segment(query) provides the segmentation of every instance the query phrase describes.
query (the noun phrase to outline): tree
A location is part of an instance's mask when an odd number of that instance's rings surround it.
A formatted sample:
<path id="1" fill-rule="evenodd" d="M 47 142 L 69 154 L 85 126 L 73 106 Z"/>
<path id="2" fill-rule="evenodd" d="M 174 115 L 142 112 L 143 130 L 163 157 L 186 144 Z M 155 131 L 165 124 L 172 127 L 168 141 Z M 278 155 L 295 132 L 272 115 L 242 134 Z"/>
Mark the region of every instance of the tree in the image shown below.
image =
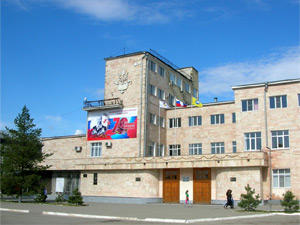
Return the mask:
<path id="1" fill-rule="evenodd" d="M 248 183 L 246 187 L 245 185 L 246 194 L 241 194 L 241 200 L 238 204 L 239 207 L 244 208 L 244 210 L 249 211 L 254 211 L 261 202 L 259 195 L 258 193 L 254 198 L 255 191 L 256 190 L 251 188 Z"/>
<path id="2" fill-rule="evenodd" d="M 79 191 L 76 187 L 76 190 L 75 188 L 71 196 L 69 196 L 69 198 L 68 202 L 72 204 L 81 205 L 83 204 L 83 200 L 81 195 L 81 191 L 80 193 Z"/>
<path id="3" fill-rule="evenodd" d="M 41 172 L 46 170 L 50 166 L 42 166 L 41 164 L 46 157 L 50 156 L 50 154 L 46 154 L 42 152 L 42 147 L 43 145 L 40 138 L 41 133 L 41 129 L 36 128 L 32 118 L 30 116 L 28 108 L 24 106 L 21 113 L 14 119 L 15 129 L 10 129 L 5 126 L 5 130 L 2 134 L 3 143 L 1 145 L 1 154 L 2 158 L 1 163 L 1 190 L 3 194 L 12 195 L 16 195 L 21 203 L 22 199 L 22 196 L 28 194 L 35 194 L 39 192 L 41 188 Z"/>
<path id="4" fill-rule="evenodd" d="M 284 196 L 283 201 L 281 201 L 281 205 L 283 206 L 285 211 L 288 212 L 297 211 L 299 208 L 299 202 L 297 199 L 293 199 L 296 197 L 295 196 L 291 191 L 287 191 L 283 196 Z"/>

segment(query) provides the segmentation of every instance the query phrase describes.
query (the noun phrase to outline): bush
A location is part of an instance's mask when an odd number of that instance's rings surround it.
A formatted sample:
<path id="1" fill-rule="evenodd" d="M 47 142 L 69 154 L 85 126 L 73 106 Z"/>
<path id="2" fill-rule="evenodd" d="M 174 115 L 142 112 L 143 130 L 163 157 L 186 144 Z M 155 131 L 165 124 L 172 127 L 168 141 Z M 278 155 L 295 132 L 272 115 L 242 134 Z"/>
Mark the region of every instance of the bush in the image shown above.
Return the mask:
<path id="1" fill-rule="evenodd" d="M 63 193 L 59 193 L 56 198 L 55 201 L 58 202 L 62 202 L 66 201 L 64 197 L 63 198 Z"/>
<path id="2" fill-rule="evenodd" d="M 296 199 L 294 199 L 295 197 L 291 191 L 287 191 L 283 196 L 284 196 L 283 201 L 281 201 L 281 206 L 283 206 L 285 211 L 288 212 L 297 211 L 299 208 L 299 201 Z"/>
<path id="3" fill-rule="evenodd" d="M 46 202 L 47 196 L 45 193 L 44 189 L 41 189 L 40 192 L 39 192 L 34 200 L 37 202 Z"/>
<path id="4" fill-rule="evenodd" d="M 73 195 L 69 196 L 69 198 L 68 202 L 72 204 L 78 205 L 82 205 L 83 204 L 83 200 L 81 194 L 78 189 L 75 189 L 72 194 Z"/>
<path id="5" fill-rule="evenodd" d="M 247 211 L 254 211 L 261 202 L 259 195 L 258 193 L 254 198 L 255 190 L 255 189 L 252 190 L 248 183 L 247 186 L 246 185 L 245 189 L 247 193 L 245 194 L 241 194 L 241 200 L 238 204 L 238 206 L 242 208 Z"/>

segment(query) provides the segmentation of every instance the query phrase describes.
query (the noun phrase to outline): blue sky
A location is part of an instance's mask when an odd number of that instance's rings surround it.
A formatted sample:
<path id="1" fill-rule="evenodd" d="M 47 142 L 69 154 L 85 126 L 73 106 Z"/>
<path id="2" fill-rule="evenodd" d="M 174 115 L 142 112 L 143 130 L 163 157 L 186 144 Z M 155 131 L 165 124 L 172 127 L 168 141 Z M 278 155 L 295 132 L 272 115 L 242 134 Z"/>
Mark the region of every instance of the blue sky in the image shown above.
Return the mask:
<path id="1" fill-rule="evenodd" d="M 44 137 L 66 135 L 85 132 L 86 112 L 82 111 L 82 98 L 95 99 L 103 98 L 104 83 L 105 57 L 123 54 L 124 48 L 126 52 L 154 49 L 180 67 L 193 66 L 199 71 L 199 80 L 200 100 L 205 103 L 213 101 L 215 96 L 221 100 L 233 100 L 232 85 L 295 78 L 300 78 L 299 15 L 300 0 L 167 0 L 163 1 L 147 0 L 1 0 L 1 116 L 0 120 L 1 130 L 5 126 L 12 127 L 14 119 L 26 103 L 38 127 L 42 128 Z"/>

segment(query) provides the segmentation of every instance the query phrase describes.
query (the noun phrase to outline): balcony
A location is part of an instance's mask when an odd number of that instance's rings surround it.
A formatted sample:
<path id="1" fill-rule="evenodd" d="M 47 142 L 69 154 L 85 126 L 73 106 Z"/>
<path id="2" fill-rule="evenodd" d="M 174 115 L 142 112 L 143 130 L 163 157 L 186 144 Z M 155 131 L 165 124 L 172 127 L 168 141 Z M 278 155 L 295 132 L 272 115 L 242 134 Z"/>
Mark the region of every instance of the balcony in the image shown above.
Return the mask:
<path id="1" fill-rule="evenodd" d="M 85 100 L 83 103 L 83 110 L 88 111 L 90 111 L 102 109 L 114 109 L 121 108 L 123 107 L 123 103 L 121 99 L 117 98 L 114 98 L 110 99 L 106 99 L 102 100 L 90 101 Z"/>

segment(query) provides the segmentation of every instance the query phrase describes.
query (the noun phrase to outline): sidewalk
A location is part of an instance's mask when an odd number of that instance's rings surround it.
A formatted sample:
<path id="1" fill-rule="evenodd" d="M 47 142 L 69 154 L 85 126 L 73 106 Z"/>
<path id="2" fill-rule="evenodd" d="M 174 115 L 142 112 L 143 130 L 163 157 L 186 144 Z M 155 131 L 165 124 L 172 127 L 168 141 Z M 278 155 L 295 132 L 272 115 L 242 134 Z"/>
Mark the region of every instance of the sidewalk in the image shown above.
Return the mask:
<path id="1" fill-rule="evenodd" d="M 1 201 L 1 208 L 17 209 L 28 210 L 33 213 L 54 212 L 80 214 L 119 217 L 135 217 L 140 219 L 149 218 L 169 219 L 186 220 L 201 219 L 210 218 L 231 217 L 262 214 L 262 212 L 246 212 L 242 211 L 238 208 L 234 209 L 224 209 L 222 205 L 194 205 L 191 207 L 186 207 L 182 204 L 143 204 L 145 205 L 137 204 L 119 204 L 97 203 L 88 203 L 88 206 L 68 206 L 45 204 L 23 203 L 17 203 L 7 202 Z M 271 210 L 281 210 L 282 208 L 278 205 L 273 205 Z M 260 206 L 258 210 L 268 210 L 268 206 Z"/>

